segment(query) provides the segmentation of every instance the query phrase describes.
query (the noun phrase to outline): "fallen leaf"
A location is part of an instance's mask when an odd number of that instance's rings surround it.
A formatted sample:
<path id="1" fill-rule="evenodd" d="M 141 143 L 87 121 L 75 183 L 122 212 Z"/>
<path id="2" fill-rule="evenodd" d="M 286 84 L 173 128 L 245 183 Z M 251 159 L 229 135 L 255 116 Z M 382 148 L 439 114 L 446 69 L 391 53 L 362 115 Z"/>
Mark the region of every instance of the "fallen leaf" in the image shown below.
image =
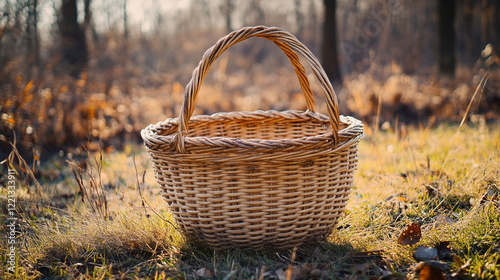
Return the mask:
<path id="1" fill-rule="evenodd" d="M 416 223 L 413 223 L 407 227 L 400 235 L 398 239 L 398 244 L 405 246 L 408 245 L 410 246 L 415 244 L 418 243 L 421 238 L 421 229 L 420 224 Z"/>
<path id="2" fill-rule="evenodd" d="M 422 280 L 444 280 L 446 279 L 442 272 L 440 268 L 433 266 L 428 263 L 424 262 L 425 263 L 420 263 L 417 267 L 418 270 L 420 270 L 419 275 L 419 279 Z"/>
<path id="3" fill-rule="evenodd" d="M 202 268 L 195 271 L 195 275 L 200 278 L 213 278 L 215 275 L 214 271 L 205 267 L 206 268 Z"/>
<path id="4" fill-rule="evenodd" d="M 438 255 L 438 251 L 436 248 L 430 247 L 426 247 L 419 245 L 421 246 L 418 246 L 414 253 L 415 259 L 416 259 L 420 261 L 426 261 L 430 260 L 437 259 Z"/>
<path id="5" fill-rule="evenodd" d="M 25 88 L 24 93 L 25 94 L 32 88 L 33 84 L 33 80 L 29 81 Z"/>
<path id="6" fill-rule="evenodd" d="M 450 242 L 448 241 L 443 241 L 438 244 L 437 244 L 435 248 L 437 249 L 438 254 L 438 258 L 441 260 L 447 260 L 452 261 L 453 259 L 453 253 L 450 247 L 449 246 Z"/>
<path id="7" fill-rule="evenodd" d="M 446 271 L 450 269 L 451 268 L 450 264 L 447 263 L 434 260 L 424 262 L 430 265 L 438 268 L 442 270 L 442 271 Z M 422 263 L 424 263 L 423 261 Z"/>
<path id="8" fill-rule="evenodd" d="M 105 153 L 109 154 L 117 150 L 115 148 L 114 146 L 108 146 L 107 148 L 106 146 Z"/>
<path id="9" fill-rule="evenodd" d="M 13 117 L 9 117 L 7 120 L 8 123 L 12 125 L 15 124 L 15 121 Z"/>

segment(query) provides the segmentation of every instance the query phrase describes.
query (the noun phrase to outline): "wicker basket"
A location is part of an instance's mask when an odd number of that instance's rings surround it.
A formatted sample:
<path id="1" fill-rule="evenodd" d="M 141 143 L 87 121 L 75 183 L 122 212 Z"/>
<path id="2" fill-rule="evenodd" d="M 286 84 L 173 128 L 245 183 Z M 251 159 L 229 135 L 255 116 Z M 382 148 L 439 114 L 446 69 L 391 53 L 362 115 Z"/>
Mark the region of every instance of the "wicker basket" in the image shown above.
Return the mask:
<path id="1" fill-rule="evenodd" d="M 282 29 L 258 26 L 240 29 L 222 38 L 205 53 L 186 88 L 184 100 L 179 118 L 169 119 L 147 127 L 141 133 L 153 164 L 156 179 L 178 225 L 191 238 L 217 248 L 271 246 L 277 248 L 293 247 L 312 239 L 323 237 L 330 233 L 344 210 L 350 193 L 354 172 L 357 166 L 357 148 L 359 140 L 363 137 L 363 124 L 352 117 L 339 116 L 336 96 L 324 71 L 314 55 L 292 35 Z M 222 113 L 192 117 L 195 101 L 201 84 L 211 65 L 228 47 L 251 37 L 261 37 L 271 40 L 285 52 L 294 67 L 307 102 L 308 111 L 263 111 Z M 319 81 L 325 94 L 329 117 L 315 112 L 313 95 L 298 54 L 306 61 Z"/>

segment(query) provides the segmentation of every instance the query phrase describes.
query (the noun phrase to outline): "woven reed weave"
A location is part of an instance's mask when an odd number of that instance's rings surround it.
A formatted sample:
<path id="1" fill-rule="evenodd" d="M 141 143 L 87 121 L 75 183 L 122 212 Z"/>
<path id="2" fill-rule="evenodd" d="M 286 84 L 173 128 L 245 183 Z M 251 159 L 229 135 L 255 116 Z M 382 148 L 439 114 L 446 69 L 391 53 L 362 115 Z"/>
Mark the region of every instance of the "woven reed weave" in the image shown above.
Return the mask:
<path id="1" fill-rule="evenodd" d="M 339 116 L 336 96 L 326 74 L 313 54 L 291 34 L 279 28 L 259 26 L 240 29 L 222 38 L 205 53 L 186 89 L 180 116 L 146 127 L 141 133 L 153 164 L 156 179 L 170 210 L 179 226 L 189 237 L 217 248 L 271 246 L 277 248 L 294 247 L 306 241 L 328 235 L 345 209 L 353 180 L 353 174 L 357 166 L 357 148 L 359 140 L 363 137 L 363 124 L 352 117 Z M 264 111 L 220 113 L 209 116 L 192 116 L 199 88 L 212 63 L 229 47 L 251 37 L 261 37 L 271 40 L 285 52 L 294 67 L 307 102 L 308 111 Z M 314 98 L 298 54 L 309 65 L 321 84 L 327 102 L 328 116 L 314 112 Z"/>

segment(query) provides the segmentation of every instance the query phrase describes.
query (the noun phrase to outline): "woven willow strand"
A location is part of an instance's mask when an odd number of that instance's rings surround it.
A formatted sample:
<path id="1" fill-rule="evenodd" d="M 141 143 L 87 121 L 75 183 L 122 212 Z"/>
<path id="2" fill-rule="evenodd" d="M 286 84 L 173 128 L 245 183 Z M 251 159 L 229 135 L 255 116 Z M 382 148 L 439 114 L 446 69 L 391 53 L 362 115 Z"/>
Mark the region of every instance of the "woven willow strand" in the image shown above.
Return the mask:
<path id="1" fill-rule="evenodd" d="M 179 117 L 179 125 L 178 132 L 174 140 L 177 152 L 186 153 L 184 135 L 188 130 L 188 123 L 194 111 L 194 105 L 201 85 L 213 62 L 226 50 L 233 45 L 252 37 L 261 37 L 272 41 L 282 49 L 290 60 L 295 70 L 304 93 L 309 110 L 314 111 L 314 102 L 313 95 L 302 65 L 297 55 L 300 54 L 309 65 L 320 83 L 326 98 L 328 114 L 330 119 L 334 144 L 338 142 L 339 119 L 338 102 L 332 86 L 327 76 L 316 57 L 294 36 L 286 31 L 276 27 L 257 26 L 244 28 L 233 32 L 222 38 L 213 46 L 205 52 L 198 66 L 193 72 L 192 78 L 185 90 L 184 100 Z"/>
<path id="2" fill-rule="evenodd" d="M 313 135 L 302 137 L 283 137 L 266 140 L 256 137 L 251 138 L 219 137 L 185 137 L 185 146 L 190 152 L 199 151 L 200 148 L 207 149 L 213 149 L 209 152 L 215 152 L 217 148 L 223 149 L 226 153 L 233 152 L 237 153 L 246 152 L 251 147 L 255 152 L 266 153 L 280 148 L 284 151 L 291 150 L 299 150 L 303 151 L 317 149 L 337 149 L 338 147 L 334 145 L 330 128 L 324 133 L 317 132 Z M 328 117 L 323 115 L 311 112 L 291 111 L 272 111 L 233 112 L 225 113 L 217 113 L 209 116 L 203 115 L 192 117 L 190 121 L 191 125 L 197 127 L 225 123 L 225 124 L 236 123 L 252 120 L 255 124 L 257 129 L 259 129 L 259 121 L 266 121 L 274 118 L 277 122 L 296 121 L 301 120 L 322 123 L 328 127 L 330 123 Z M 156 150 L 176 151 L 174 138 L 177 134 L 179 124 L 179 120 L 176 118 L 149 126 L 141 132 L 146 145 L 148 148 Z M 358 136 L 363 133 L 363 126 L 360 121 L 350 117 L 343 117 L 341 129 L 339 131 L 339 145 L 348 139 Z M 196 130 L 191 129 L 189 133 L 194 136 L 199 135 Z"/>

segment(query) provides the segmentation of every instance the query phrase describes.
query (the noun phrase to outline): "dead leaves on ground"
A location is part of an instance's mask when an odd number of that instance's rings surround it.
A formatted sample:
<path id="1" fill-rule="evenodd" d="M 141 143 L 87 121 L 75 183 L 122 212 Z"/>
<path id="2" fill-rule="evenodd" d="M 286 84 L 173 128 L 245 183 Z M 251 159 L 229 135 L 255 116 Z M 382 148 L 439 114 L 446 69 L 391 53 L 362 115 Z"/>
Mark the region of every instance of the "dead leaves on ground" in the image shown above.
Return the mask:
<path id="1" fill-rule="evenodd" d="M 469 259 L 466 263 L 461 265 L 457 270 L 450 271 L 452 265 L 437 261 L 423 261 L 417 264 L 413 270 L 407 277 L 407 279 L 413 279 L 417 278 L 421 280 L 434 280 L 457 279 L 462 279 L 460 276 L 464 274 L 470 266 L 472 259 Z M 448 271 L 450 274 L 444 273 Z"/>
<path id="2" fill-rule="evenodd" d="M 470 265 L 470 259 L 466 264 L 450 246 L 450 241 L 441 241 L 435 244 L 419 244 L 425 235 L 427 230 L 446 230 L 456 222 L 446 214 L 441 214 L 434 217 L 424 225 L 414 222 L 401 229 L 397 242 L 400 245 L 408 248 L 408 257 L 413 257 L 416 261 L 414 266 L 410 267 L 408 274 L 394 274 L 383 258 L 384 251 L 362 252 L 349 257 L 347 262 L 351 264 L 347 267 L 331 269 L 327 267 L 308 264 L 297 265 L 294 261 L 287 267 L 255 274 L 260 279 L 298 280 L 303 279 L 328 279 L 334 275 L 343 279 L 396 279 L 405 277 L 409 279 L 435 280 L 450 279 L 455 279 L 467 273 Z M 461 209 L 474 206 L 483 206 L 492 203 L 498 203 L 500 192 L 496 184 L 489 182 L 481 195 L 477 196 L 476 200 L 469 203 L 469 199 L 463 196 L 446 195 L 446 183 L 442 184 L 433 183 L 423 186 L 424 194 L 423 198 L 438 205 L 444 204 L 444 208 L 450 210 L 449 205 L 457 206 Z M 384 206 L 403 210 L 411 203 L 404 194 L 399 193 L 386 198 Z M 200 269 L 194 274 L 199 278 L 215 278 L 214 272 L 208 269 Z M 227 280 L 236 279 L 242 274 L 237 271 L 231 271 L 223 278 Z M 457 259 L 462 262 L 457 264 Z"/>
<path id="3" fill-rule="evenodd" d="M 402 232 L 401 233 L 398 239 L 398 244 L 405 246 L 411 246 L 419 242 L 421 238 L 421 228 L 420 224 L 416 223 L 412 223 Z"/>
<path id="4" fill-rule="evenodd" d="M 420 280 L 445 280 L 446 278 L 443 273 L 441 268 L 440 268 L 436 266 L 431 263 L 426 262 L 422 262 L 417 265 L 417 270 L 419 277 Z"/>
<path id="5" fill-rule="evenodd" d="M 451 243 L 448 241 L 443 241 L 431 247 L 428 247 L 420 245 L 417 247 L 414 253 L 415 260 L 422 261 L 439 260 L 452 261 L 454 255 L 449 245 Z"/>
<path id="6" fill-rule="evenodd" d="M 454 257 L 452 250 L 450 246 L 450 242 L 448 241 L 441 241 L 440 243 L 435 246 L 435 247 L 437 250 L 438 259 L 441 260 L 449 260 L 449 261 L 453 260 L 453 255 Z"/>
<path id="7" fill-rule="evenodd" d="M 460 276 L 464 274 L 471 265 L 471 258 L 464 264 L 461 259 L 457 256 L 455 256 L 453 262 L 454 267 L 459 266 L 459 269 L 455 270 L 451 270 L 452 266 L 451 263 L 447 263 L 433 260 L 419 262 L 416 266 L 412 268 L 410 273 L 407 275 L 407 279 L 433 280 L 456 279 L 462 279 Z"/>
<path id="8" fill-rule="evenodd" d="M 420 245 L 415 249 L 414 255 L 415 259 L 422 261 L 442 259 L 452 260 L 452 252 L 449 246 L 451 242 L 447 241 L 442 241 L 432 247 L 427 247 Z M 416 223 L 412 223 L 403 230 L 400 235 L 398 239 L 398 244 L 405 246 L 412 246 L 416 244 L 420 241 L 422 237 L 422 233 L 420 224 Z M 449 217 L 444 216 L 437 220 L 443 220 L 443 223 L 448 223 Z"/>
<path id="9" fill-rule="evenodd" d="M 286 269 L 277 269 L 274 274 L 269 275 L 269 278 L 274 278 L 280 280 L 294 280 L 317 279 L 378 279 L 382 275 L 389 275 L 392 273 L 381 269 L 378 265 L 367 262 L 368 263 L 355 264 L 345 268 L 333 271 L 321 266 L 315 267 L 310 264 L 304 264 L 301 266 L 297 265 L 291 266 Z"/>
<path id="10" fill-rule="evenodd" d="M 438 255 L 437 249 L 434 247 L 426 247 L 421 245 L 419 246 L 418 246 L 414 253 L 414 255 L 415 259 L 423 261 L 424 260 L 432 260 L 437 259 Z"/>
<path id="11" fill-rule="evenodd" d="M 439 260 L 446 260 L 450 261 L 453 260 L 452 252 L 449 246 L 450 242 L 448 241 L 443 241 L 431 247 L 420 245 L 414 249 L 413 257 L 418 261 L 421 261 L 414 270 L 414 276 L 422 280 L 444 280 L 446 278 L 443 272 L 445 270 L 449 270 L 450 266 L 444 262 L 437 261 Z M 401 233 L 398 239 L 398 244 L 405 246 L 412 246 L 417 244 L 422 238 L 422 234 L 421 225 L 418 223 L 412 223 L 405 228 Z M 441 217 L 445 222 L 447 217 Z"/>

